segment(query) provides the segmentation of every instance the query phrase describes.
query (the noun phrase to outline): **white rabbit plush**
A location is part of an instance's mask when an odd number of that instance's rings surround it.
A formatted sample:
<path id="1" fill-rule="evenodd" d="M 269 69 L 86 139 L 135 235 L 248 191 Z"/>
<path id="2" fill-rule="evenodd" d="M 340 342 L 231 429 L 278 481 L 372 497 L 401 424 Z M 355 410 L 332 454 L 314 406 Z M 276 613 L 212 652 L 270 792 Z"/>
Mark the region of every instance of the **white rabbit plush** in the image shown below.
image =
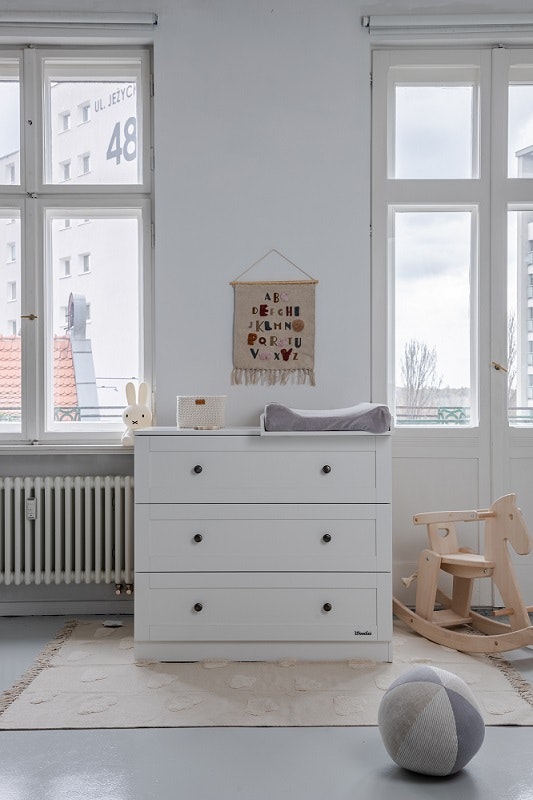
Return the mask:
<path id="1" fill-rule="evenodd" d="M 151 426 L 152 413 L 147 403 L 148 397 L 148 387 L 145 382 L 141 382 L 139 386 L 138 401 L 136 397 L 135 385 L 131 382 L 126 383 L 126 397 L 128 405 L 124 410 L 122 414 L 122 418 L 127 428 L 122 437 L 122 445 L 126 447 L 132 447 L 134 444 L 134 431 Z"/>

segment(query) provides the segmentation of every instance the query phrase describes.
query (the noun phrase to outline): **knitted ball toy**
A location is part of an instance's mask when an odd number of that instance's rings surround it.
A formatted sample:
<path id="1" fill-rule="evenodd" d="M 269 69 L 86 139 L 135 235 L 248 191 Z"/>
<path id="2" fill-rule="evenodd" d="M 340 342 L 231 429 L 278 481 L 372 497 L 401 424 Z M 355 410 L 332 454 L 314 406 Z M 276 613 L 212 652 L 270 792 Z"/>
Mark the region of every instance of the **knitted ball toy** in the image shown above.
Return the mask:
<path id="1" fill-rule="evenodd" d="M 418 773 L 437 776 L 450 775 L 462 769 L 478 751 L 484 739 L 485 725 L 475 698 L 466 683 L 453 673 L 433 666 L 421 665 L 409 670 L 391 684 L 381 701 L 378 714 L 378 726 L 386 749 L 390 756 L 399 766 Z"/>

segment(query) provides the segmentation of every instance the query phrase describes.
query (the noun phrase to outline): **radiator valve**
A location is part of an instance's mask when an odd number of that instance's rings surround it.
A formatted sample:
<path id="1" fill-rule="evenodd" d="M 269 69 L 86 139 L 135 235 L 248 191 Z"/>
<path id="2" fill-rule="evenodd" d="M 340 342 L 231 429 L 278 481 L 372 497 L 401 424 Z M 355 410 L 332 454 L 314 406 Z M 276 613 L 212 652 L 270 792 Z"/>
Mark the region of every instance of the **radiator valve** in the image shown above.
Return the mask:
<path id="1" fill-rule="evenodd" d="M 123 588 L 122 584 L 121 583 L 117 583 L 116 585 L 115 583 L 115 593 L 117 596 L 121 595 Z"/>

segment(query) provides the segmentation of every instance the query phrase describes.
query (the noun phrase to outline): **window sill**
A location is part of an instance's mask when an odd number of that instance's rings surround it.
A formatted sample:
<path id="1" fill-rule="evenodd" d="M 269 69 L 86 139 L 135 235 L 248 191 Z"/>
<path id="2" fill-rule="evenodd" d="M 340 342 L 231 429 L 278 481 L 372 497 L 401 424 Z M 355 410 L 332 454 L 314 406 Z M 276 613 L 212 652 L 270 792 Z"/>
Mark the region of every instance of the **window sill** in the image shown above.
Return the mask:
<path id="1" fill-rule="evenodd" d="M 113 455 L 133 455 L 133 447 L 124 447 L 119 444 L 82 444 L 78 443 L 74 444 L 61 443 L 51 444 L 46 443 L 28 444 L 14 444 L 0 443 L 0 457 L 4 455 L 26 455 L 30 454 L 49 455 L 100 455 L 104 454 Z"/>

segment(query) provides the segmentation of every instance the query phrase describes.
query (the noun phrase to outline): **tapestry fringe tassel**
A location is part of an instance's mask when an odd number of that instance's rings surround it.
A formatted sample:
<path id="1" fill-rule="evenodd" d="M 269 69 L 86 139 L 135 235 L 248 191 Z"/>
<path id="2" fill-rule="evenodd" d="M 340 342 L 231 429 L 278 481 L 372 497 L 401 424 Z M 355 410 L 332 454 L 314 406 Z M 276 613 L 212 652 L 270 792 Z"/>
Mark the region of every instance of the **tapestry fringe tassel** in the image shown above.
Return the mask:
<path id="1" fill-rule="evenodd" d="M 294 383 L 305 385 L 315 386 L 315 376 L 314 369 L 306 368 L 291 370 L 259 369 L 247 368 L 233 368 L 230 382 L 234 385 L 270 385 Z"/>

